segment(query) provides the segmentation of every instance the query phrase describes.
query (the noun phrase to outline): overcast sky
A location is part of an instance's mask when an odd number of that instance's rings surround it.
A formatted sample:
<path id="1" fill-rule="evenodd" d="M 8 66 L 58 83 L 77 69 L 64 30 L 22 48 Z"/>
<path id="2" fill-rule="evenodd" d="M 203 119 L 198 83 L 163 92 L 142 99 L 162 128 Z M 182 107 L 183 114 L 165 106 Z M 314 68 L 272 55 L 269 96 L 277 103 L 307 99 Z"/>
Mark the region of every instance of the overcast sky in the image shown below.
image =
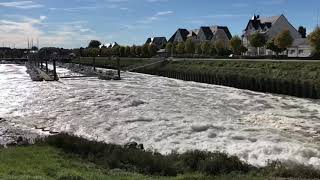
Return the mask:
<path id="1" fill-rule="evenodd" d="M 284 14 L 296 28 L 300 25 L 306 26 L 309 33 L 316 26 L 317 22 L 317 12 L 320 7 L 320 1 L 318 0 L 247 0 L 40 0 L 20 1 L 0 0 L 0 45 L 20 47 L 26 47 L 28 38 L 36 41 L 39 37 L 40 46 L 50 46 L 70 48 L 85 47 L 91 39 L 97 39 L 104 43 L 113 42 L 117 42 L 122 45 L 141 44 L 149 37 L 156 36 L 165 36 L 168 38 L 179 28 L 195 29 L 201 26 L 220 25 L 228 26 L 233 35 L 240 35 L 247 24 L 248 20 L 255 14 L 260 14 L 260 16 L 270 16 Z"/>

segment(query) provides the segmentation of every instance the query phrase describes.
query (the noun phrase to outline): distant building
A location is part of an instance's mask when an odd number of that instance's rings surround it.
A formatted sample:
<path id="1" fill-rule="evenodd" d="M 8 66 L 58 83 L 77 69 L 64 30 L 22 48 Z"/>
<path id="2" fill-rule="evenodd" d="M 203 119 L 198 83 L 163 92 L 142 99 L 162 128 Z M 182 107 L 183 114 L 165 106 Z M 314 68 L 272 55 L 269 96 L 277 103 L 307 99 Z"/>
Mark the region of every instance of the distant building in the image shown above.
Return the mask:
<path id="1" fill-rule="evenodd" d="M 297 38 L 299 39 L 295 39 L 291 47 L 289 48 L 288 49 L 288 57 L 310 57 L 312 54 L 312 49 L 308 42 L 307 38 Z"/>
<path id="2" fill-rule="evenodd" d="M 190 33 L 187 29 L 181 29 L 179 28 L 169 40 L 169 42 L 173 43 L 177 43 L 186 41 Z"/>
<path id="3" fill-rule="evenodd" d="M 201 27 L 200 27 L 200 29 L 191 30 L 183 29 L 178 29 L 174 34 L 169 40 L 169 42 L 176 43 L 183 42 L 189 39 L 193 40 L 195 42 L 207 42 L 205 41 L 211 42 L 215 42 L 219 41 L 223 42 L 227 47 L 229 43 L 229 41 L 232 37 L 232 36 L 227 26 L 205 26 Z"/>
<path id="4" fill-rule="evenodd" d="M 116 46 L 118 46 L 120 45 L 116 42 L 114 42 L 112 43 L 101 44 L 100 47 L 101 48 L 112 48 Z"/>
<path id="5" fill-rule="evenodd" d="M 258 16 L 254 15 L 249 21 L 243 33 L 242 38 L 243 44 L 248 50 L 247 55 L 256 55 L 257 53 L 257 48 L 251 46 L 249 39 L 252 34 L 256 33 L 260 33 L 264 35 L 267 41 L 271 40 L 277 36 L 280 33 L 285 30 L 289 30 L 291 35 L 293 39 L 297 39 L 301 38 L 301 36 L 299 32 L 294 28 L 286 18 L 284 15 L 261 18 L 260 18 L 259 14 Z M 274 55 L 275 53 L 270 50 L 268 50 L 264 47 L 260 47 L 262 48 L 259 48 L 259 55 Z"/>
<path id="6" fill-rule="evenodd" d="M 167 42 L 167 41 L 166 37 L 154 37 L 152 38 L 148 38 L 145 44 L 153 44 L 158 48 L 156 49 L 160 49 L 164 48 Z"/>

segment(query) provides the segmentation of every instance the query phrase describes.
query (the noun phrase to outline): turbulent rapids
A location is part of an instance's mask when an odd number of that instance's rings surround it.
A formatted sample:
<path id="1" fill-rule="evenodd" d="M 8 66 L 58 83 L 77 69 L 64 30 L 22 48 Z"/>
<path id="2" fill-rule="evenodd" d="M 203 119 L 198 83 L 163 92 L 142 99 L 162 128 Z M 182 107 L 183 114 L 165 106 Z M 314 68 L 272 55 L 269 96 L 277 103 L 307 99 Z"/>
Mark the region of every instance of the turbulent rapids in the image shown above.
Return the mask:
<path id="1" fill-rule="evenodd" d="M 0 143 L 5 143 L 5 134 L 12 126 L 21 130 L 35 133 L 56 132 L 69 132 L 92 139 L 113 143 L 122 144 L 133 141 L 143 143 L 145 147 L 164 153 L 168 153 L 174 150 L 180 152 L 193 149 L 197 149 L 213 151 L 221 151 L 238 156 L 242 159 L 254 165 L 263 166 L 270 160 L 292 161 L 320 168 L 320 100 L 301 99 L 287 96 L 261 93 L 225 87 L 184 81 L 134 73 L 124 73 L 121 81 L 102 81 L 97 78 L 65 79 L 58 82 L 32 82 L 27 74 L 25 66 L 7 65 L 0 65 Z M 59 68 L 59 73 L 72 73 L 67 70 Z"/>

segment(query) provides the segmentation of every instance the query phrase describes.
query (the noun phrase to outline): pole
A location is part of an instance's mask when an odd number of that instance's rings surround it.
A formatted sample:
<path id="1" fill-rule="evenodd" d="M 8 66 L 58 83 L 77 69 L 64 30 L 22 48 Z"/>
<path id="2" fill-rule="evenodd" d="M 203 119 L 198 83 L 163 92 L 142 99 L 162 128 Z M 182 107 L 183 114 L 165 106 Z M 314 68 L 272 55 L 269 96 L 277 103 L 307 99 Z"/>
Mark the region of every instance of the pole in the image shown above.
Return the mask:
<path id="1" fill-rule="evenodd" d="M 121 78 L 120 73 L 120 59 L 121 58 L 117 57 L 117 61 L 118 73 L 118 78 L 120 79 Z"/>
<path id="2" fill-rule="evenodd" d="M 46 57 L 45 61 L 46 65 L 46 73 L 48 74 L 49 73 L 48 64 L 48 59 Z"/>
<path id="3" fill-rule="evenodd" d="M 53 60 L 53 64 L 54 74 L 54 80 L 58 80 L 56 70 L 56 59 L 54 56 Z"/>

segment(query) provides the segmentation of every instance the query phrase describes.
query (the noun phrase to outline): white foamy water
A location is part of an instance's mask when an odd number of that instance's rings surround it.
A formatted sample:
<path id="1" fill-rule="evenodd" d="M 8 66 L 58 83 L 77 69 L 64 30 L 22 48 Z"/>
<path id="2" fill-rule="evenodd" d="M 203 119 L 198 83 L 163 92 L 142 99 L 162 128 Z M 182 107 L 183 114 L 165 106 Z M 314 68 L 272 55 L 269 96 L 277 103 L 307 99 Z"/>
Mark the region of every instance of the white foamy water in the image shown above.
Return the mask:
<path id="1" fill-rule="evenodd" d="M 15 123 L 18 127 L 31 130 L 38 127 L 60 132 L 65 131 L 90 138 L 111 143 L 123 144 L 132 141 L 143 143 L 145 147 L 155 149 L 162 153 L 168 153 L 174 150 L 181 152 L 188 150 L 195 149 L 214 151 L 222 151 L 235 155 L 252 164 L 262 166 L 269 160 L 291 161 L 311 165 L 320 168 L 320 101 L 277 95 L 267 94 L 219 86 L 190 82 L 134 73 L 123 73 L 123 81 L 102 81 L 95 78 L 69 79 L 63 79 L 58 82 L 32 82 L 27 74 L 25 66 L 9 65 L 0 65 L 0 117 L 7 119 L 11 123 Z M 69 71 L 64 69 L 57 69 L 64 73 Z"/>

